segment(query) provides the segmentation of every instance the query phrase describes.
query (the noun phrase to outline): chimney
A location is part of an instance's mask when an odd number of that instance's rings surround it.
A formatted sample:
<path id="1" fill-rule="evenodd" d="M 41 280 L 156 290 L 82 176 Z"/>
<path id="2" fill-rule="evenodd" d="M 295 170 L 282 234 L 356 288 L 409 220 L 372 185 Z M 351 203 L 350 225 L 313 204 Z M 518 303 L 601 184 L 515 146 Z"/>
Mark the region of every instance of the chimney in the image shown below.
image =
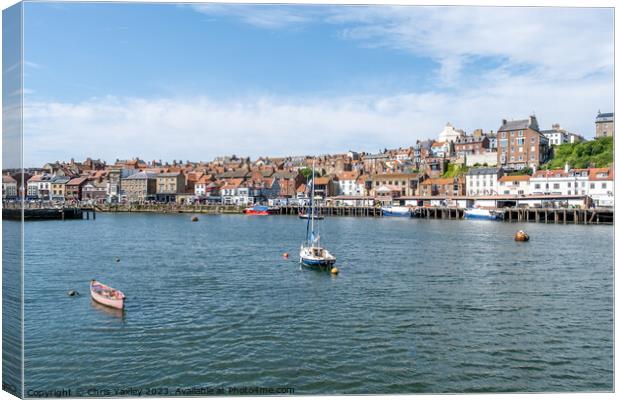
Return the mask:
<path id="1" fill-rule="evenodd" d="M 507 121 L 506 119 L 502 119 L 502 125 L 504 125 L 508 122 Z"/>

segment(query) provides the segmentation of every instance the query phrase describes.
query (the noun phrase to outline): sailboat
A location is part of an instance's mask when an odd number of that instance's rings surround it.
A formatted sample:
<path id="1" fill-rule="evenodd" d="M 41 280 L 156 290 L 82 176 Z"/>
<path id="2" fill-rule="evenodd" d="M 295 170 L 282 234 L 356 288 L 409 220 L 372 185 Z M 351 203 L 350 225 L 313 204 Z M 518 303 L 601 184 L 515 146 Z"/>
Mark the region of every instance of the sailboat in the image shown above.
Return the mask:
<path id="1" fill-rule="evenodd" d="M 318 234 L 318 223 L 315 227 L 315 219 L 318 219 L 315 212 L 314 201 L 315 173 L 315 166 L 313 160 L 312 175 L 312 180 L 310 200 L 310 207 L 308 211 L 308 219 L 306 233 L 306 241 L 301 245 L 300 252 L 300 263 L 304 265 L 315 267 L 328 267 L 334 265 L 336 258 L 326 249 L 321 247 L 320 238 L 320 234 Z"/>

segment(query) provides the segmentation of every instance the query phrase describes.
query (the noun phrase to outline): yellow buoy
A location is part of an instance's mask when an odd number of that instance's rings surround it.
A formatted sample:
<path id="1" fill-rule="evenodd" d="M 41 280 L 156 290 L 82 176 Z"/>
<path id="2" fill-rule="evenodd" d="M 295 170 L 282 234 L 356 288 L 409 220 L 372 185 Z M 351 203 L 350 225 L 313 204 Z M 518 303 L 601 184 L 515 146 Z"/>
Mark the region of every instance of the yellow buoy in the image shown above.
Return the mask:
<path id="1" fill-rule="evenodd" d="M 199 220 L 197 216 L 193 216 L 191 219 L 192 222 L 197 222 Z"/>
<path id="2" fill-rule="evenodd" d="M 521 230 L 517 232 L 515 236 L 515 241 L 521 241 L 526 242 L 524 241 L 529 241 L 529 235 L 523 231 Z"/>
<path id="3" fill-rule="evenodd" d="M 334 267 L 330 270 L 331 274 L 332 274 L 336 275 L 337 273 L 338 275 L 339 271 L 337 267 Z"/>

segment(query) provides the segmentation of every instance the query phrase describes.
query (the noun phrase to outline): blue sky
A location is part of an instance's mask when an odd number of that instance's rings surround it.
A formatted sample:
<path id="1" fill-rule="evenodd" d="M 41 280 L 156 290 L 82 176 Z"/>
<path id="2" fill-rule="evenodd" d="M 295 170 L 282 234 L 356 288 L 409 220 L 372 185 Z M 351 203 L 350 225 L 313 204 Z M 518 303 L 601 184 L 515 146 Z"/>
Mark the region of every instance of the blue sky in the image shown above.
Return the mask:
<path id="1" fill-rule="evenodd" d="M 375 151 L 381 148 L 412 145 L 418 139 L 437 136 L 447 121 L 468 131 L 479 128 L 496 130 L 502 118 L 523 118 L 534 111 L 544 128 L 558 121 L 569 130 L 592 136 L 596 110 L 613 110 L 613 12 L 609 9 L 344 6 L 295 6 L 200 4 L 31 3 L 26 3 L 24 17 L 26 162 L 34 165 L 67 158 L 101 157 L 109 161 L 120 158 L 209 160 L 215 156 L 233 153 L 252 156 L 343 152 L 350 149 Z"/>

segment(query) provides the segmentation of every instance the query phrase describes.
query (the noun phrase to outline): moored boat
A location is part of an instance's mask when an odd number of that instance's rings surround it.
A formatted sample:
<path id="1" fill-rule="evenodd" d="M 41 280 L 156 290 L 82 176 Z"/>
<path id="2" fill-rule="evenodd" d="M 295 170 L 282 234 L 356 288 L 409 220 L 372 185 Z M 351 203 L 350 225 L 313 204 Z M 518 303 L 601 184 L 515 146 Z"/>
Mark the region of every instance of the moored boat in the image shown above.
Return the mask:
<path id="1" fill-rule="evenodd" d="M 276 209 L 268 206 L 260 205 L 254 205 L 243 210 L 243 213 L 249 215 L 268 215 L 273 214 L 276 210 Z"/>
<path id="2" fill-rule="evenodd" d="M 314 198 L 315 180 L 314 163 L 313 161 L 312 172 L 312 182 L 310 194 L 310 206 L 307 212 L 306 242 L 300 246 L 300 264 L 311 267 L 329 267 L 334 265 L 337 259 L 326 249 L 321 246 L 320 239 L 320 235 L 318 231 L 318 225 L 314 221 L 318 219 L 316 213 L 314 205 Z"/>
<path id="3" fill-rule="evenodd" d="M 307 213 L 300 213 L 299 216 L 300 219 L 309 219 L 310 217 L 311 216 Z M 314 219 L 319 220 L 325 219 L 324 218 L 324 217 L 319 215 L 314 214 Z"/>
<path id="4" fill-rule="evenodd" d="M 484 209 L 476 208 L 466 209 L 464 212 L 464 218 L 467 219 L 495 220 L 499 219 L 498 214 L 493 210 Z"/>
<path id="5" fill-rule="evenodd" d="M 385 216 L 409 217 L 411 216 L 411 211 L 409 207 L 399 206 L 393 206 L 389 205 L 391 206 L 387 206 L 381 207 L 381 209 L 384 217 Z"/>
<path id="6" fill-rule="evenodd" d="M 97 302 L 103 305 L 117 309 L 123 310 L 124 306 L 125 295 L 119 290 L 110 287 L 95 280 L 91 280 L 90 285 L 90 290 L 92 299 Z"/>

